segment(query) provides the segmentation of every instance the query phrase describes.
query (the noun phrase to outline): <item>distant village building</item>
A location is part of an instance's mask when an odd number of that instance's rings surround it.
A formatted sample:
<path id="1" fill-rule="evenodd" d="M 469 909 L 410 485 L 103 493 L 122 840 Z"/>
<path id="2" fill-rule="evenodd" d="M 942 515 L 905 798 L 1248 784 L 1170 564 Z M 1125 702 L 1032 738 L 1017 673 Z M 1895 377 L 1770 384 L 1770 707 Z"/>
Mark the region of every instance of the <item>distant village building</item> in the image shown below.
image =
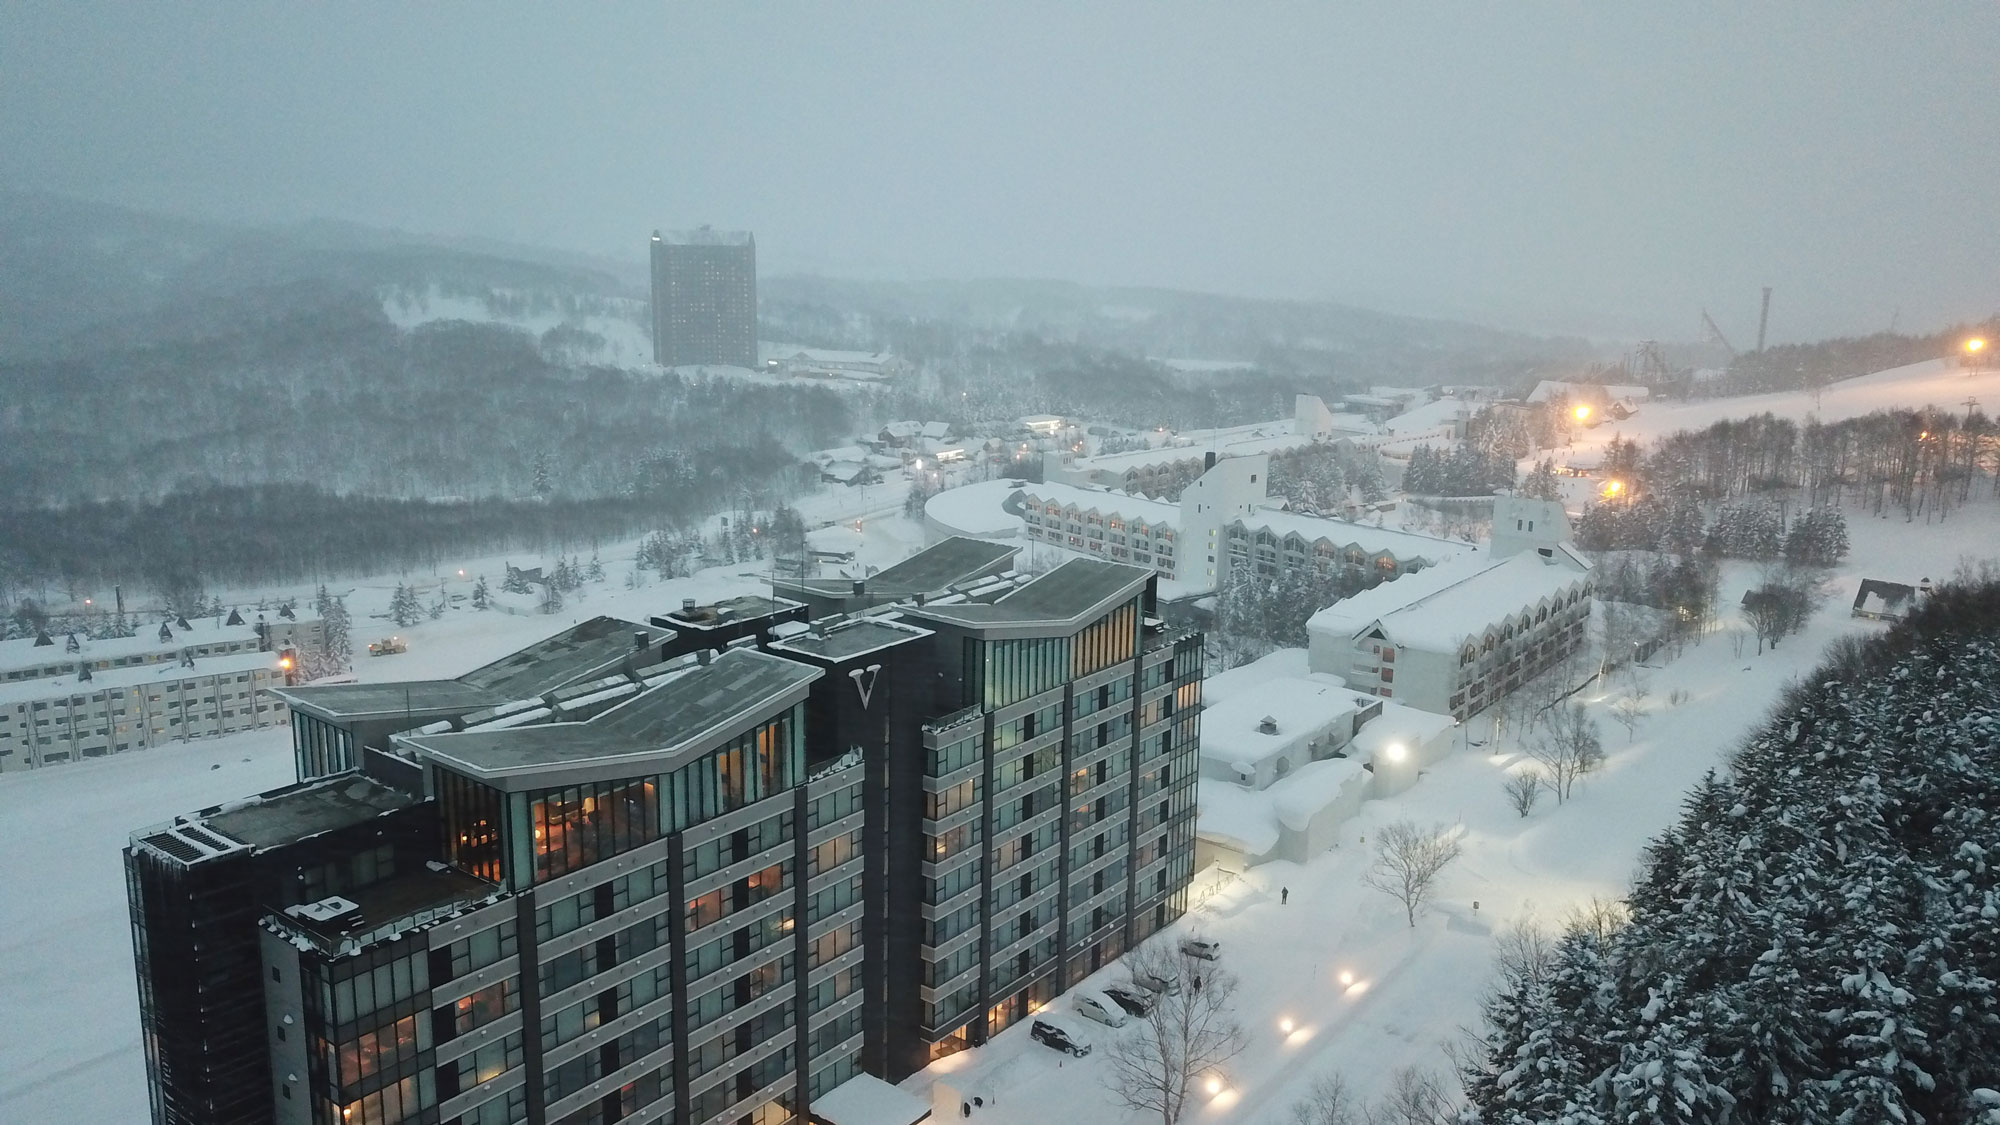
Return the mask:
<path id="1" fill-rule="evenodd" d="M 1151 568 L 1194 592 L 1218 588 L 1232 565 L 1272 579 L 1309 569 L 1325 577 L 1343 566 L 1369 577 L 1395 578 L 1473 551 L 1469 544 L 1346 521 L 1300 515 L 1266 507 L 1269 466 L 1267 454 L 1215 458 L 1176 503 L 1059 482 L 1026 485 L 1020 491 L 1027 538 Z"/>
<path id="2" fill-rule="evenodd" d="M 91 639 L 79 636 L 75 653 L 64 643 L 41 644 L 33 637 L 0 642 L 0 772 L 9 772 L 279 724 L 286 720 L 286 706 L 270 692 L 285 685 L 291 668 L 282 663 L 293 650 L 322 644 L 323 626 L 318 619 L 299 619 L 288 610 L 263 614 L 248 623 L 234 610 L 226 621 L 177 619 L 158 626 L 141 625 L 132 637 Z"/>
<path id="3" fill-rule="evenodd" d="M 910 363 L 887 351 L 867 352 L 811 348 L 786 348 L 770 352 L 769 363 L 780 367 L 796 378 L 844 379 L 862 382 L 884 382 L 905 376 L 913 369 Z"/>
<path id="4" fill-rule="evenodd" d="M 1341 676 L 1350 687 L 1461 720 L 1481 711 L 1583 645 L 1589 616 L 1593 565 L 1571 545 L 1569 524 L 1560 503 L 1504 496 L 1496 500 L 1492 550 L 1368 590 L 1319 611 L 1309 621 L 1311 669 Z"/>
<path id="5" fill-rule="evenodd" d="M 1922 594 L 1928 593 L 1930 582 L 1926 577 L 1920 587 L 1874 579 L 1862 579 L 1852 605 L 1852 616 L 1857 618 L 1898 621 L 1907 616 Z"/>
<path id="6" fill-rule="evenodd" d="M 1375 428 L 1369 420 L 1353 415 L 1333 414 L 1316 395 L 1296 395 L 1294 417 L 1249 425 L 1178 433 L 1166 439 L 1167 444 L 1153 448 L 1087 457 L 1066 457 L 1044 468 L 1049 479 L 1073 484 L 1123 489 L 1152 495 L 1168 489 L 1186 471 L 1182 466 L 1205 463 L 1207 457 L 1232 458 L 1260 455 L 1275 458 L 1301 453 L 1323 444 L 1372 436 Z"/>

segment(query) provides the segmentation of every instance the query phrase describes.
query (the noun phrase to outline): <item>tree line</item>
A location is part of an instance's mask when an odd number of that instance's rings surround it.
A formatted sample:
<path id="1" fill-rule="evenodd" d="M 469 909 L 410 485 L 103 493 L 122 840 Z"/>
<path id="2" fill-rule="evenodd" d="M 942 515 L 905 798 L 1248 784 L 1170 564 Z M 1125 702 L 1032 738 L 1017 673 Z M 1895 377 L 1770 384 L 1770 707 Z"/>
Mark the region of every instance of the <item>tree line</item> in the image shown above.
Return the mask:
<path id="1" fill-rule="evenodd" d="M 1599 923 L 1509 944 L 1485 1010 L 1484 1033 L 1462 1068 L 1465 1095 L 1485 1125 L 1642 1120 L 1687 1122 L 1986 1121 L 2000 1110 L 2000 997 L 1989 968 L 2000 961 L 2000 931 L 1990 918 L 2000 897 L 1991 809 L 2000 806 L 2000 769 L 1991 728 L 1976 718 L 2000 712 L 2000 584 L 1950 584 L 1884 638 L 1850 644 L 1788 693 L 1778 714 L 1733 757 L 1726 773 L 1709 775 L 1687 796 L 1679 822 L 1650 844 L 1625 910 L 1604 912 Z"/>

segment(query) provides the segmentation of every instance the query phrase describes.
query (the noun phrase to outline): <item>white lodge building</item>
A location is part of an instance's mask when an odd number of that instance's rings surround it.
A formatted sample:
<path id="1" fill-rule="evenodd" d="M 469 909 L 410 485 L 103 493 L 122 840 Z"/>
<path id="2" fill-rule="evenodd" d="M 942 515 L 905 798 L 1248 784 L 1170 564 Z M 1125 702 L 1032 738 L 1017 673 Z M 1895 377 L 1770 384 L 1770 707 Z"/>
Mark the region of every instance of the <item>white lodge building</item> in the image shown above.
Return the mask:
<path id="1" fill-rule="evenodd" d="M 1341 675 L 1350 688 L 1461 720 L 1477 713 L 1584 644 L 1589 619 L 1592 564 L 1569 544 L 1569 525 L 1560 503 L 1503 496 L 1496 503 L 1491 554 L 1437 566 L 1370 589 L 1320 611 L 1309 620 L 1311 670 Z"/>

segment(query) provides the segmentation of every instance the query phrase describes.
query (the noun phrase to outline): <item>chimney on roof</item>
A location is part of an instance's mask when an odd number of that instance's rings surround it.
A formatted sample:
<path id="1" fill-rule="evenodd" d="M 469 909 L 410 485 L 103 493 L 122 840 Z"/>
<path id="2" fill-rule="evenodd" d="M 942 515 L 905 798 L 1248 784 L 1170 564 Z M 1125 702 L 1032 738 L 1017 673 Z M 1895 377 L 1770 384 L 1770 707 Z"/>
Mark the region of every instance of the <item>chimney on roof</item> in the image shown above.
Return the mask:
<path id="1" fill-rule="evenodd" d="M 862 579 L 857 579 L 852 582 L 851 592 L 854 597 L 863 597 L 866 593 L 866 581 Z"/>
<path id="2" fill-rule="evenodd" d="M 1268 735 L 1276 735 L 1278 731 L 1278 725 L 1274 717 L 1267 715 L 1260 720 L 1258 726 L 1258 733 Z"/>
<path id="3" fill-rule="evenodd" d="M 634 651 L 645 651 L 649 645 L 649 634 L 644 630 L 635 630 L 633 633 L 634 647 Z"/>
<path id="4" fill-rule="evenodd" d="M 711 663 L 713 656 L 712 650 L 704 648 L 696 652 L 698 666 L 706 666 Z"/>
<path id="5" fill-rule="evenodd" d="M 689 597 L 682 600 L 681 607 L 683 616 L 691 616 L 696 607 L 696 599 Z"/>
<path id="6" fill-rule="evenodd" d="M 926 601 L 926 594 L 922 592 L 917 592 L 914 596 L 914 601 L 915 605 L 920 607 L 924 605 Z"/>
<path id="7" fill-rule="evenodd" d="M 1213 468 L 1216 464 L 1217 456 L 1214 451 L 1209 451 L 1204 454 L 1203 470 L 1206 471 Z"/>

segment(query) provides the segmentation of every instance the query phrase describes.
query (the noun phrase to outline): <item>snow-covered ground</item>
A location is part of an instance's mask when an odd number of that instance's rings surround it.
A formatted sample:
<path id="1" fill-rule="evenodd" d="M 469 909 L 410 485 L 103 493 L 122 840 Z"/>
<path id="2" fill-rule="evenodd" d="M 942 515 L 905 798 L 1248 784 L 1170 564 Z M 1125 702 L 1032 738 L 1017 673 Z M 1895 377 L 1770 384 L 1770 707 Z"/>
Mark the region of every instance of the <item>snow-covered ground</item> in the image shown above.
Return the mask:
<path id="1" fill-rule="evenodd" d="M 1444 1044 L 1479 1026 L 1479 999 L 1491 963 L 1493 934 L 1520 917 L 1556 924 L 1573 905 L 1626 892 L 1644 844 L 1677 816 L 1680 797 L 1706 770 L 1717 767 L 1764 716 L 1781 687 L 1816 664 L 1826 643 L 1842 635 L 1878 632 L 1883 626 L 1850 618 L 1849 607 L 1860 576 L 1945 574 L 1963 553 L 2000 554 L 2000 505 L 1989 502 L 1958 510 L 1947 525 L 1858 518 L 1850 526 L 1854 552 L 1832 577 L 1830 595 L 1806 631 L 1761 656 L 1735 652 L 1741 621 L 1725 608 L 1722 631 L 1649 673 L 1650 710 L 1631 739 L 1609 712 L 1616 695 L 1593 686 L 1580 695 L 1599 722 L 1610 761 L 1560 807 L 1548 795 L 1526 820 L 1509 808 L 1500 785 L 1523 758 L 1511 745 L 1460 746 L 1397 797 L 1367 802 L 1341 846 L 1305 866 L 1276 861 L 1236 879 L 1197 878 L 1201 905 L 1172 933 L 1198 932 L 1224 946 L 1224 964 L 1241 978 L 1237 1012 L 1249 1038 L 1248 1050 L 1226 1069 L 1228 1086 L 1189 1120 L 1278 1125 L 1317 1075 L 1338 1070 L 1365 1100 L 1384 1092 L 1395 1069 L 1417 1064 L 1451 1079 Z M 980 1116 L 989 1125 L 1037 1125 L 1050 1120 L 1141 1123 L 1109 1090 L 1110 1068 L 1103 1050 L 1078 1061 L 1036 1045 L 1019 1025 L 983 1047 L 948 1058 L 904 1084 L 921 1093 L 938 1075 L 977 1067 L 998 1079 L 997 1101 Z M 1385 824 L 1402 819 L 1459 826 L 1465 853 L 1441 876 L 1434 906 L 1410 930 L 1398 902 L 1361 884 L 1370 838 Z M 1118 1032 L 1083 1019 L 1061 998 L 1041 1015 L 1102 1046 Z M 1727 564 L 1719 603 L 1729 608 L 1756 579 L 1755 566 Z M 1093 988 L 1122 977 L 1115 964 L 1085 984 Z M 1484 723 L 1474 719 L 1461 737 L 1485 740 Z M 1241 670 L 1218 677 L 1226 695 Z"/>

